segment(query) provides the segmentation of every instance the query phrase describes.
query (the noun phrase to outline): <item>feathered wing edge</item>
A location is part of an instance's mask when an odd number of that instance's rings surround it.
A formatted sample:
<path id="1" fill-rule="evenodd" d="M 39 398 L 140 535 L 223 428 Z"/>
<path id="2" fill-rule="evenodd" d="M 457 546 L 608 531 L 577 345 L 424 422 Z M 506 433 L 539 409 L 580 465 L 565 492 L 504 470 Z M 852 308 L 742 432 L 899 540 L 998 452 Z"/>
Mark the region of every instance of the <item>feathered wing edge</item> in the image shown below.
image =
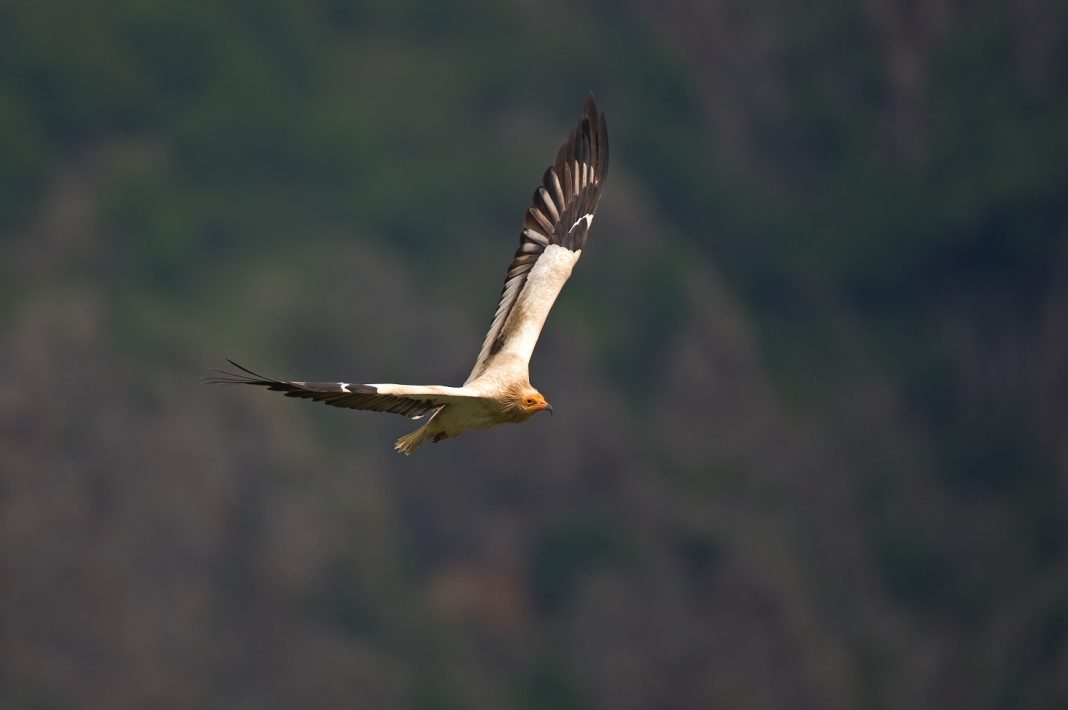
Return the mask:
<path id="1" fill-rule="evenodd" d="M 485 369 L 491 357 L 503 348 L 506 332 L 505 325 L 527 281 L 528 274 L 548 246 L 556 244 L 574 252 L 582 249 L 602 194 L 609 163 L 609 142 L 604 114 L 599 112 L 592 94 L 587 97 L 583 111 L 565 143 L 558 150 L 554 163 L 548 167 L 525 215 L 518 248 L 508 268 L 499 304 L 473 369 L 467 381 L 471 382 Z"/>
<path id="2" fill-rule="evenodd" d="M 217 376 L 204 377 L 200 380 L 206 384 L 241 384 L 265 387 L 269 390 L 281 392 L 288 397 L 308 399 L 337 407 L 368 411 L 393 413 L 413 419 L 418 419 L 446 404 L 461 400 L 477 398 L 476 394 L 468 393 L 461 389 L 437 386 L 417 386 L 386 384 L 369 385 L 340 382 L 310 382 L 278 380 L 258 374 L 231 360 L 227 360 L 239 373 L 216 370 Z"/>

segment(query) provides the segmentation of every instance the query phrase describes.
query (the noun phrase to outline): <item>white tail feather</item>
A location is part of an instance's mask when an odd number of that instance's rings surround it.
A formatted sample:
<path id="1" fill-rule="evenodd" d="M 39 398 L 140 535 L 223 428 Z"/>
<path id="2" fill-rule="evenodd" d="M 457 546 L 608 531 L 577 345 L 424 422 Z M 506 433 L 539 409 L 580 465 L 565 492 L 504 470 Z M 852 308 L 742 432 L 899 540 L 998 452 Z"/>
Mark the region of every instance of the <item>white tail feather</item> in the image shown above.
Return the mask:
<path id="1" fill-rule="evenodd" d="M 429 423 L 412 432 L 397 439 L 394 447 L 397 452 L 402 453 L 407 456 L 409 455 L 428 438 L 431 434 L 428 428 Z"/>

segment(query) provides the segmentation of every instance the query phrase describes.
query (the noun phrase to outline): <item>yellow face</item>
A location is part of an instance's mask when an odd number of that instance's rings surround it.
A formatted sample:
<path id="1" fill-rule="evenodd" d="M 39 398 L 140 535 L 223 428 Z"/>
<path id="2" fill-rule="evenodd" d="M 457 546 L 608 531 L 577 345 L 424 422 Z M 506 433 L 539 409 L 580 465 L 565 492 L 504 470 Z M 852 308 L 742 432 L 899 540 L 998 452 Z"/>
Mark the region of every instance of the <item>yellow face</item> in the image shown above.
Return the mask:
<path id="1" fill-rule="evenodd" d="M 545 399 L 543 395 L 536 391 L 531 391 L 523 394 L 520 402 L 520 406 L 523 412 L 530 416 L 544 410 L 548 410 L 552 415 L 552 408 Z"/>

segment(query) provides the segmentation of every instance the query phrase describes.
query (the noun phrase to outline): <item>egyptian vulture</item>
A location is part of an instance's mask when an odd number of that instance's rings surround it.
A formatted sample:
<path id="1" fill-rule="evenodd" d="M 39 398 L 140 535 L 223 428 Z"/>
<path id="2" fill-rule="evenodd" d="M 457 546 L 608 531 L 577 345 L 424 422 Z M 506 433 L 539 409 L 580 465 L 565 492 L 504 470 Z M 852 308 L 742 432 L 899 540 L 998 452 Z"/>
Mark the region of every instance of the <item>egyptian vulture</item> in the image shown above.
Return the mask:
<path id="1" fill-rule="evenodd" d="M 545 172 L 524 217 L 519 246 L 509 266 L 496 312 L 470 375 L 462 387 L 432 385 L 354 384 L 347 382 L 284 381 L 262 376 L 228 360 L 239 372 L 216 371 L 219 375 L 205 378 L 206 383 L 256 385 L 294 397 L 314 400 L 336 407 L 392 413 L 416 419 L 431 415 L 423 426 L 397 440 L 394 448 L 407 456 L 426 440 L 434 442 L 457 436 L 468 429 L 493 427 L 499 424 L 523 422 L 540 411 L 553 411 L 543 395 L 530 384 L 528 364 L 548 313 L 581 254 L 600 199 L 608 169 L 609 147 L 605 120 L 590 95 L 572 131 Z"/>

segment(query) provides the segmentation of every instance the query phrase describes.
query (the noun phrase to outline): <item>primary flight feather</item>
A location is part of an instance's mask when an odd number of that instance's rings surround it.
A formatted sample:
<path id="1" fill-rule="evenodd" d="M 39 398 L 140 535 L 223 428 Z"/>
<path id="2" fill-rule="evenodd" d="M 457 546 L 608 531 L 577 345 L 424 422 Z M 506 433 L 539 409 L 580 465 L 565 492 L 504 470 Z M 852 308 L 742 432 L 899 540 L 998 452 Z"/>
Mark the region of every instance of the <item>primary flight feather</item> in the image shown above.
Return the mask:
<path id="1" fill-rule="evenodd" d="M 545 172 L 524 217 L 519 246 L 509 266 L 497 310 L 468 379 L 462 387 L 416 385 L 286 381 L 264 377 L 229 360 L 239 372 L 219 372 L 219 376 L 204 378 L 210 384 L 253 384 L 294 397 L 314 400 L 338 407 L 399 414 L 414 419 L 432 415 L 422 427 L 396 441 L 395 450 L 408 455 L 426 440 L 436 442 L 474 428 L 487 428 L 503 423 L 524 421 L 535 414 L 553 408 L 529 382 L 529 361 L 549 311 L 581 254 L 600 199 L 608 167 L 608 140 L 605 120 L 590 95 L 572 131 Z"/>

